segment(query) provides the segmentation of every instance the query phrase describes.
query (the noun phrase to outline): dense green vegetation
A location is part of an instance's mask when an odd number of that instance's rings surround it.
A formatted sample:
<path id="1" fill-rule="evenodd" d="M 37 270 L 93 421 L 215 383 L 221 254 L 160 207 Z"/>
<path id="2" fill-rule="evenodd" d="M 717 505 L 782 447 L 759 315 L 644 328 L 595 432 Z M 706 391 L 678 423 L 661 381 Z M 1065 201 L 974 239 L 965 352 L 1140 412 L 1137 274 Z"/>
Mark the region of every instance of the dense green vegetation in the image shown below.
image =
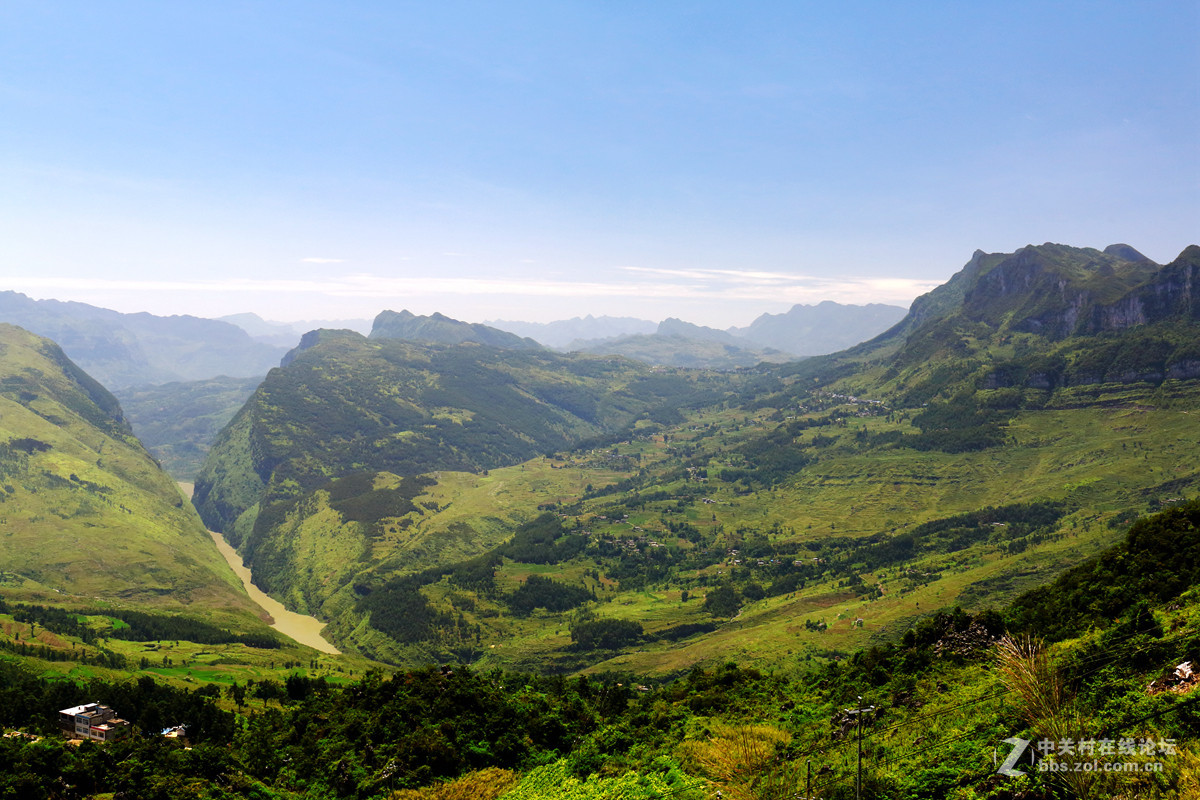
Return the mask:
<path id="1" fill-rule="evenodd" d="M 21 603 L 7 603 L 0 597 L 0 613 L 11 614 L 16 622 L 32 623 L 52 632 L 75 637 L 90 643 L 104 636 L 131 641 L 148 642 L 163 640 L 184 640 L 204 644 L 239 643 L 252 647 L 272 649 L 280 646 L 279 640 L 271 634 L 239 634 L 196 619 L 182 616 L 150 613 L 132 610 L 96 609 L 65 610 L 60 608 Z M 100 630 L 90 621 L 89 616 L 110 620 L 110 627 Z"/>
<path id="2" fill-rule="evenodd" d="M 1018 599 L 1013 608 L 1014 625 L 1019 628 L 1053 640 L 1079 635 L 1090 625 L 1101 625 L 1138 604 L 1164 605 L 1200 584 L 1200 499 L 1135 522 L 1123 543 L 1065 572 L 1050 585 L 1036 589 Z"/>
<path id="3" fill-rule="evenodd" d="M 295 671 L 284 680 L 184 691 L 149 680 L 76 683 L 49 680 L 0 659 L 0 724 L 49 737 L 39 742 L 13 737 L 0 742 L 0 796 L 61 797 L 63 779 L 80 795 L 119 790 L 140 798 L 263 796 L 387 797 L 400 790 L 415 792 L 402 797 L 438 797 L 439 786 L 456 786 L 470 797 L 655 797 L 664 791 L 695 799 L 716 793 L 762 798 L 798 791 L 809 782 L 822 797 L 853 797 L 857 738 L 847 707 L 872 706 L 864 724 L 864 797 L 972 797 L 971 791 L 1017 792 L 1029 800 L 1069 796 L 1184 797 L 1197 778 L 1200 704 L 1172 691 L 1145 692 L 1147 678 L 1159 681 L 1180 655 L 1200 653 L 1200 598 L 1192 585 L 1163 605 L 1157 586 L 1144 585 L 1114 600 L 1087 622 L 1101 629 L 1058 648 L 1051 669 L 1065 685 L 1079 717 L 1075 736 L 1173 743 L 1160 772 L 1093 774 L 1086 784 L 1064 784 L 1056 774 L 1032 769 L 1026 778 L 996 776 L 991 749 L 1013 734 L 1033 740 L 1046 734 L 1036 717 L 1024 721 L 1026 697 L 996 677 L 994 642 L 1047 596 L 1083 595 L 1092 589 L 1068 573 L 1046 588 L 1023 596 L 1007 610 L 973 615 L 958 609 L 930 614 L 897 640 L 867 648 L 842 661 L 765 672 L 729 664 L 691 671 L 673 680 L 643 682 L 629 675 L 569 678 L 445 667 L 368 677 L 342 686 Z M 1141 521 L 1097 563 L 1116 563 L 1136 551 L 1172 586 L 1191 582 L 1191 562 L 1174 569 L 1170 557 L 1181 537 L 1196 538 L 1200 501 Z M 141 732 L 128 742 L 67 748 L 55 740 L 56 709 L 95 699 L 113 706 Z M 571 630 L 588 647 L 619 647 L 642 634 L 634 623 L 582 621 Z M 155 736 L 158 729 L 186 724 L 191 751 Z M 1122 759 L 1153 761 L 1136 753 Z"/>

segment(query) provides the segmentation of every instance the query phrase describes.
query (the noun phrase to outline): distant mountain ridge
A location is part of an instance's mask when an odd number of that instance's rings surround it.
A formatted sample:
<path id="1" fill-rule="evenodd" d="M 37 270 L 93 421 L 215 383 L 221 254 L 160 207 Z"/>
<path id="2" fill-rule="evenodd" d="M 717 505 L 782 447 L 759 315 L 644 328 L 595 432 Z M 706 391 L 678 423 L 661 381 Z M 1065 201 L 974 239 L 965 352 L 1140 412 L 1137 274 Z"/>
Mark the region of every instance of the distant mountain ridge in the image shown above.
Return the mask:
<path id="1" fill-rule="evenodd" d="M 0 319 L 55 341 L 76 364 L 109 389 L 177 381 L 205 379 L 221 375 L 240 377 L 260 376 L 276 365 L 286 349 L 253 340 L 244 330 L 227 322 L 190 316 L 158 316 L 147 313 L 127 314 L 82 303 L 32 299 L 15 291 L 0 292 Z"/>
<path id="2" fill-rule="evenodd" d="M 657 330 L 657 323 L 647 320 L 629 317 L 589 316 L 543 323 L 497 320 L 484 323 L 521 336 L 531 338 L 546 346 L 559 349 L 570 349 L 572 342 L 607 339 L 625 335 L 650 334 Z"/>
<path id="3" fill-rule="evenodd" d="M 244 330 L 254 339 L 271 344 L 286 347 L 293 347 L 305 332 L 316 329 L 350 329 L 366 336 L 371 330 L 372 320 L 364 319 L 311 320 L 284 322 L 266 320 L 254 312 L 246 312 L 223 316 L 217 319 L 236 325 Z"/>
<path id="4" fill-rule="evenodd" d="M 541 345 L 532 339 L 524 338 L 512 333 L 478 323 L 467 323 L 436 313 L 427 316 L 415 315 L 405 309 L 400 312 L 384 310 L 376 318 L 368 339 L 392 339 L 441 344 L 458 344 L 469 342 L 495 347 L 520 350 L 541 349 Z"/>
<path id="5" fill-rule="evenodd" d="M 730 333 L 765 347 L 769 347 L 799 356 L 816 356 L 839 351 L 872 338 L 898 322 L 906 315 L 907 309 L 886 304 L 846 305 L 828 301 L 823 301 L 814 306 L 797 304 L 784 314 L 763 314 L 746 327 L 729 329 Z"/>
<path id="6" fill-rule="evenodd" d="M 548 323 L 496 322 L 497 327 L 529 336 L 545 345 L 561 350 L 620 355 L 654 364 L 699 368 L 727 369 L 752 366 L 765 362 L 784 362 L 794 358 L 835 352 L 876 336 L 904 317 L 907 309 L 881 304 L 857 306 L 825 301 L 816 306 L 797 305 L 784 314 L 763 314 L 749 326 L 724 330 L 698 325 L 676 318 L 668 318 L 659 323 L 627 317 L 585 317 Z"/>
<path id="7" fill-rule="evenodd" d="M 769 348 L 765 348 L 721 330 L 692 324 L 675 318 L 668 318 L 659 324 L 654 333 L 630 335 L 596 341 L 576 341 L 571 344 L 571 350 L 599 355 L 606 354 L 619 355 L 656 365 L 702 369 L 730 369 L 754 366 L 764 362 L 784 362 L 793 360 L 793 355 Z"/>

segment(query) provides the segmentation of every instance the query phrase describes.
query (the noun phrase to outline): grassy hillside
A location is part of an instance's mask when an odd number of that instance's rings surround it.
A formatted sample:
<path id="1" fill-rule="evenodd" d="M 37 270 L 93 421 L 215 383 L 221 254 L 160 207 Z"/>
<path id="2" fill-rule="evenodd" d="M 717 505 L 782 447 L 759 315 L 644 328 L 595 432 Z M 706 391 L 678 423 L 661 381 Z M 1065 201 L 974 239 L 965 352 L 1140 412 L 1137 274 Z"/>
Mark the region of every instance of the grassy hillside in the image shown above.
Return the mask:
<path id="1" fill-rule="evenodd" d="M 266 528 L 281 520 L 290 505 L 332 479 L 361 470 L 413 475 L 437 469 L 478 471 L 513 463 L 627 426 L 647 410 L 673 406 L 694 395 L 710 396 L 725 385 L 722 378 L 678 372 L 662 373 L 619 359 L 560 355 L 547 352 L 499 350 L 477 345 L 441 346 L 382 339 L 373 341 L 345 331 L 298 353 L 285 368 L 274 369 L 220 437 L 196 483 L 196 506 L 210 527 L 224 532 L 251 560 Z"/>
<path id="2" fill-rule="evenodd" d="M 195 513 L 181 500 L 175 486 L 133 436 L 114 397 L 70 362 L 54 344 L 12 326 L 0 326 L 0 466 L 2 493 L 4 593 L 9 596 L 73 597 L 143 602 L 179 608 L 192 604 L 244 612 L 249 606 L 228 569 L 210 545 Z"/>

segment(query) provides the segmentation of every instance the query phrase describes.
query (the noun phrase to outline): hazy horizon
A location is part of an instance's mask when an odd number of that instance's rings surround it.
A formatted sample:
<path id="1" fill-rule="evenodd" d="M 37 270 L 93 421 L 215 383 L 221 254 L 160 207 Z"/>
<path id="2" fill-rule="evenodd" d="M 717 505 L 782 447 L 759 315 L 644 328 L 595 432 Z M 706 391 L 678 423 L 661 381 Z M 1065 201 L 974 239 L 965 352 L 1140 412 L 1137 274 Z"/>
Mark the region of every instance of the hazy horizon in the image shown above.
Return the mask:
<path id="1" fill-rule="evenodd" d="M 367 323 L 367 329 L 378 314 L 387 311 L 413 310 L 401 307 L 381 308 L 376 311 L 359 317 L 298 318 L 294 319 L 271 318 L 251 309 L 213 316 L 183 312 L 179 315 L 227 321 L 231 318 L 247 314 L 254 315 L 265 324 L 283 326 L 301 326 L 311 323 Z M 669 314 L 657 318 L 637 317 L 627 314 L 607 314 L 587 312 L 570 316 L 548 318 L 543 320 L 491 317 L 477 319 L 456 316 L 437 309 L 421 315 L 440 314 L 466 322 L 492 325 L 509 323 L 518 324 L 547 324 L 587 319 L 620 318 L 635 319 L 656 324 L 674 316 Z M 756 313 L 742 324 L 737 323 L 720 327 L 691 319 L 676 317 L 685 321 L 722 330 L 738 327 L 745 327 L 764 314 L 783 314 L 798 305 L 814 307 L 824 302 L 838 302 L 834 301 L 815 301 L 811 303 L 792 304 L 780 312 L 768 311 Z M 129 311 L 80 300 L 69 300 L 55 296 L 37 297 L 27 292 L 19 292 L 35 301 L 78 302 L 123 313 L 148 313 L 158 316 L 173 316 L 148 309 Z M 906 310 L 910 304 L 880 303 L 838 303 L 843 306 L 885 305 Z"/>

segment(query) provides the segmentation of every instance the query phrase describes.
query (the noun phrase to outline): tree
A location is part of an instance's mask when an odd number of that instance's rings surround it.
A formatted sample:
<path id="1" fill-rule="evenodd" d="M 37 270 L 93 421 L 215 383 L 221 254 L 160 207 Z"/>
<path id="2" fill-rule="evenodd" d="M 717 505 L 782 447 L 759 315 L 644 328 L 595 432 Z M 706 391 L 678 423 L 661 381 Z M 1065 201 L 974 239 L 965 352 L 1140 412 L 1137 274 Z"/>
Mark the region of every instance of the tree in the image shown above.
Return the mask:
<path id="1" fill-rule="evenodd" d="M 573 623 L 570 629 L 571 638 L 578 648 L 583 650 L 602 649 L 616 649 L 639 642 L 644 634 L 641 623 L 625 620 L 603 619 L 593 621 Z"/>
<path id="2" fill-rule="evenodd" d="M 727 584 L 710 591 L 705 597 L 704 610 L 716 617 L 732 617 L 739 611 L 741 603 L 741 597 L 735 588 Z"/>

